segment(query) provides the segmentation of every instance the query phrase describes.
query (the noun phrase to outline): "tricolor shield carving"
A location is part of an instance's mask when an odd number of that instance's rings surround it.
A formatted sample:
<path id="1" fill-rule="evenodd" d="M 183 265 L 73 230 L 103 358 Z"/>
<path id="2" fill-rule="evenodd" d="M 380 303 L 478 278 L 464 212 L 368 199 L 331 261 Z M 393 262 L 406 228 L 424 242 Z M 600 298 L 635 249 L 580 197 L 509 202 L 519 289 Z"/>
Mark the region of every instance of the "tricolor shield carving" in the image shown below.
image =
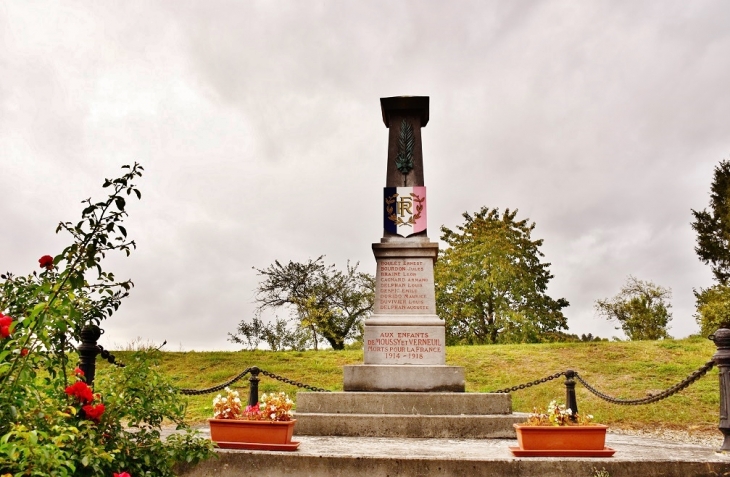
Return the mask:
<path id="1" fill-rule="evenodd" d="M 426 187 L 421 186 L 417 187 L 388 187 L 384 188 L 384 229 L 388 232 L 406 237 L 426 230 L 427 226 L 426 203 Z"/>

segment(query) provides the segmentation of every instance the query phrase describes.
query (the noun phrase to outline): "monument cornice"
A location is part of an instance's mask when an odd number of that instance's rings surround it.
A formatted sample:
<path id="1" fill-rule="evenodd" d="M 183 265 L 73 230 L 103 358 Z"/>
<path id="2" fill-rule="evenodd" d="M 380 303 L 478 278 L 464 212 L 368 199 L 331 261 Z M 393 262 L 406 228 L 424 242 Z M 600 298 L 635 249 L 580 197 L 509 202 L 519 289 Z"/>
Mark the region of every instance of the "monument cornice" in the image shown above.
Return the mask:
<path id="1" fill-rule="evenodd" d="M 373 243 L 372 248 L 375 258 L 431 258 L 435 261 L 438 255 L 439 245 L 435 242 L 427 242 L 407 241 L 403 241 L 382 243 Z"/>
<path id="2" fill-rule="evenodd" d="M 390 128 L 390 118 L 393 116 L 416 116 L 420 118 L 420 127 L 425 127 L 429 120 L 429 96 L 397 96 L 395 97 L 380 98 L 383 121 L 386 127 Z"/>

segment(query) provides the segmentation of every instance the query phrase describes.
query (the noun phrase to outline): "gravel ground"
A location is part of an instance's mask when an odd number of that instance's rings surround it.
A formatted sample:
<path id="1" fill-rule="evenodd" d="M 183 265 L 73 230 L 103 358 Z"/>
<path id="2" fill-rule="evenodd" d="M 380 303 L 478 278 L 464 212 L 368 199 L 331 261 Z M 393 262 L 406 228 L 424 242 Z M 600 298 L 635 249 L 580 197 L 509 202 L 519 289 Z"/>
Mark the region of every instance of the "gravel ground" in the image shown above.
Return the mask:
<path id="1" fill-rule="evenodd" d="M 663 440 L 680 442 L 714 448 L 721 448 L 723 441 L 723 437 L 719 430 L 709 430 L 705 429 L 699 430 L 683 430 L 659 428 L 646 430 L 644 429 L 617 429 L 609 428 L 608 432 L 614 434 L 653 438 Z"/>

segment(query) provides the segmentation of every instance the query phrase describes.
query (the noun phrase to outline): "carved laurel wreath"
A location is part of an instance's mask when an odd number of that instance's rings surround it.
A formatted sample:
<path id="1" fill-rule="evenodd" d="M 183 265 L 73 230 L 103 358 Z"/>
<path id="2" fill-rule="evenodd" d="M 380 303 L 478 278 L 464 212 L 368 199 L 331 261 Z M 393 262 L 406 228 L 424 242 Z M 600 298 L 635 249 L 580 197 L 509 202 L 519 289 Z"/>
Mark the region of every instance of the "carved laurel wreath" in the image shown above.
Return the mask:
<path id="1" fill-rule="evenodd" d="M 416 214 L 411 215 L 407 221 L 405 221 L 399 216 L 395 212 L 393 205 L 396 201 L 399 194 L 396 193 L 385 198 L 386 210 L 387 218 L 397 226 L 401 225 L 412 226 L 414 225 L 416 220 L 420 219 L 423 211 L 425 199 L 414 193 L 409 193 L 416 205 Z"/>

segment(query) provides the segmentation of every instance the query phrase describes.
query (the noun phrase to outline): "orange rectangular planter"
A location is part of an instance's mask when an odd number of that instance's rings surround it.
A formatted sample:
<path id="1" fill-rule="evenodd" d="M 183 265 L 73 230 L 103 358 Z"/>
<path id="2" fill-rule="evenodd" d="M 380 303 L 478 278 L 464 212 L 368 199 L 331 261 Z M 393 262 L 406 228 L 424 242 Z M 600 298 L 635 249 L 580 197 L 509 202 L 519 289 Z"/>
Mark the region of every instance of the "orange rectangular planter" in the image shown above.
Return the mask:
<path id="1" fill-rule="evenodd" d="M 294 427 L 296 420 L 286 421 L 266 421 L 223 419 L 208 419 L 211 432 L 211 440 L 218 443 L 247 443 L 270 444 L 290 444 L 292 439 Z"/>
<path id="2" fill-rule="evenodd" d="M 608 426 L 599 424 L 583 426 L 528 426 L 520 424 L 514 424 L 520 449 L 528 451 L 600 451 L 604 450 L 606 433 Z"/>

